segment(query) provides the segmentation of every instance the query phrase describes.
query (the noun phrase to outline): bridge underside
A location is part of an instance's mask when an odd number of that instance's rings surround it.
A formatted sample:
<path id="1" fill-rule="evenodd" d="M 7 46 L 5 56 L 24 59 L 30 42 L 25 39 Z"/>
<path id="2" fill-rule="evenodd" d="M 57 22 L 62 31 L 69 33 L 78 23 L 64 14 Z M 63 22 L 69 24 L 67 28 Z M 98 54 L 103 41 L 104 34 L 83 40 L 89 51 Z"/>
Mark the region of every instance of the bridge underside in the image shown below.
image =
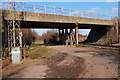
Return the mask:
<path id="1" fill-rule="evenodd" d="M 118 41 L 118 26 L 114 26 L 102 25 L 85 24 L 78 24 L 78 29 L 91 29 L 91 30 L 89 34 L 88 38 L 86 42 L 91 43 L 91 42 L 94 43 L 92 42 L 105 43 L 109 43 L 107 44 L 112 43 L 117 43 Z M 21 28 L 43 28 L 58 29 L 74 29 L 76 28 L 76 24 L 70 23 L 59 23 L 45 22 L 31 22 L 27 21 L 29 22 L 23 21 L 21 23 Z"/>
<path id="2" fill-rule="evenodd" d="M 107 43 L 114 43 L 118 42 L 118 40 L 117 36 L 113 36 L 116 35 L 117 35 L 117 28 L 116 28 L 113 26 L 100 25 L 86 24 L 79 24 L 78 27 L 78 29 L 91 29 L 91 31 L 88 37 L 87 42 L 92 42 Z M 52 29 L 50 28 L 55 29 L 53 28 L 58 29 L 75 29 L 76 25 L 77 24 L 70 23 L 72 24 L 68 23 L 59 23 L 45 22 L 31 22 L 27 21 L 29 22 L 23 21 L 21 23 L 21 28 L 48 28 Z"/>
<path id="3" fill-rule="evenodd" d="M 58 15 L 48 14 L 36 13 L 28 12 L 12 11 L 3 11 L 4 16 L 3 17 L 3 26 L 4 30 L 3 32 L 4 36 L 3 40 L 6 39 L 4 43 L 2 44 L 6 44 L 7 42 L 7 33 L 8 25 L 9 27 L 13 25 L 12 23 L 9 23 L 9 25 L 7 23 L 10 19 L 10 21 L 14 20 L 13 21 L 15 20 L 15 22 L 18 21 L 17 25 L 15 26 L 16 28 L 20 26 L 20 28 L 46 28 L 55 29 L 53 28 L 59 29 L 59 36 L 62 41 L 61 42 L 68 44 L 69 41 L 72 45 L 74 43 L 78 44 L 78 29 L 91 29 L 91 30 L 86 42 L 91 43 L 95 42 L 102 43 L 114 43 L 118 42 L 118 28 L 117 19 L 111 20 L 94 19 L 90 18 L 77 17 L 69 16 Z M 68 34 L 68 29 L 70 29 L 70 31 Z M 75 32 L 72 30 L 75 29 Z M 13 41 L 15 41 L 14 39 Z"/>
<path id="4" fill-rule="evenodd" d="M 20 21 L 20 28 L 33 28 L 42 29 L 40 28 L 44 29 L 42 28 L 47 29 L 45 28 L 50 29 L 59 29 L 59 36 L 61 40 L 61 42 L 60 40 L 61 44 L 65 44 L 67 45 L 69 41 L 71 45 L 76 44 L 77 44 L 78 32 L 77 32 L 79 28 L 80 29 L 91 29 L 91 30 L 86 41 L 84 42 L 91 43 L 95 42 L 100 43 L 107 43 L 105 44 L 112 43 L 117 43 L 118 41 L 118 35 L 117 37 L 118 31 L 118 26 L 114 26 L 102 25 L 84 24 L 78 24 L 78 26 L 74 23 L 61 23 L 45 22 L 41 22 L 25 21 Z M 7 23 L 7 21 L 4 21 L 4 35 L 6 35 L 6 36 L 3 36 L 6 37 L 6 40 L 7 41 L 7 29 L 8 29 L 7 26 L 5 26 Z M 70 29 L 70 31 L 68 34 L 68 29 Z M 6 42 L 3 43 L 4 44 L 6 43 L 7 45 L 7 42 Z M 72 30 L 75 29 L 75 32 Z M 76 29 L 77 27 L 78 29 Z M 2 38 L 4 39 L 5 39 L 5 38 Z"/>
<path id="5" fill-rule="evenodd" d="M 22 24 L 20 24 L 21 28 L 46 28 L 55 29 L 53 28 L 57 29 L 62 28 L 62 29 L 73 28 L 73 30 L 76 26 L 76 24 L 74 23 L 60 23 L 46 22 L 39 22 L 25 21 L 21 21 L 20 23 Z M 79 24 L 78 27 L 80 29 L 91 29 L 97 27 L 107 27 L 106 25 L 100 25 L 86 24 Z M 108 26 L 108 28 L 109 27 L 111 26 Z"/>

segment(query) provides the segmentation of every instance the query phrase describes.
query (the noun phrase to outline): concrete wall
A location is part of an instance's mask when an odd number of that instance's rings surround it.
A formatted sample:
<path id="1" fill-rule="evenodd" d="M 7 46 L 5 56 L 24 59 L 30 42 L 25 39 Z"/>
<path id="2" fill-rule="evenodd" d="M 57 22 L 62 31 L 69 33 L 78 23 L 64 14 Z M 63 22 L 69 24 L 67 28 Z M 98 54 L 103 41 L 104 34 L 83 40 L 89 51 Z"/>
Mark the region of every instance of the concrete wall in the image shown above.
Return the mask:
<path id="1" fill-rule="evenodd" d="M 95 28 L 91 29 L 91 30 L 87 39 L 87 42 L 93 43 L 94 42 L 104 42 L 106 37 L 106 28 Z"/>
<path id="2" fill-rule="evenodd" d="M 115 17 L 114 22 L 115 20 L 115 26 L 111 26 L 101 27 L 103 26 L 99 27 L 98 27 L 91 29 L 90 33 L 88 37 L 87 42 L 92 42 L 103 43 L 107 43 L 107 44 L 111 43 L 115 43 L 119 42 L 119 32 L 117 19 Z"/>

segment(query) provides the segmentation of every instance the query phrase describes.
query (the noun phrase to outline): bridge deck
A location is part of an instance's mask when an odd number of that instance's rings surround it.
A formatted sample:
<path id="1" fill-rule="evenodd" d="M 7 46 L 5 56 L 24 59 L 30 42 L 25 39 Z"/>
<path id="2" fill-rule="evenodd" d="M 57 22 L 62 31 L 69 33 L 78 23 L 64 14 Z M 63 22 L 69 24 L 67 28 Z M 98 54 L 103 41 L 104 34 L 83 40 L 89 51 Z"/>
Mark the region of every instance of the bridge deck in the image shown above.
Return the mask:
<path id="1" fill-rule="evenodd" d="M 12 20 L 13 19 L 22 21 L 26 22 L 30 21 L 31 22 L 37 22 L 41 23 L 39 22 L 52 23 L 63 23 L 67 24 L 65 23 L 69 24 L 73 24 L 77 22 L 80 24 L 93 25 L 101 25 L 110 26 L 115 25 L 115 22 L 112 20 L 108 20 L 98 19 L 88 18 L 80 17 L 66 16 L 61 15 L 47 14 L 38 13 L 30 12 L 15 11 L 3 10 L 2 11 L 4 15 L 3 16 L 4 20 Z"/>

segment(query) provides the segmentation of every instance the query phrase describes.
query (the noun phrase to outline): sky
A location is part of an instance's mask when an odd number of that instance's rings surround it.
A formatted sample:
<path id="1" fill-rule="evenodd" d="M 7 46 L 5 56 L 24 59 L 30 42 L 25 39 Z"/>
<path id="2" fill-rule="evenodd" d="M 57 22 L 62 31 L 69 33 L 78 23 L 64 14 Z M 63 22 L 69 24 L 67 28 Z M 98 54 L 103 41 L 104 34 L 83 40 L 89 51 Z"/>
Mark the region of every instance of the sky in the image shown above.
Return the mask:
<path id="1" fill-rule="evenodd" d="M 120 0 L 14 0 L 15 1 L 28 2 L 118 2 Z M 1 0 L 4 1 L 9 1 L 7 0 Z M 12 1 L 12 0 L 8 0 L 11 1 Z"/>
<path id="2" fill-rule="evenodd" d="M 17 1 L 30 3 L 44 5 L 57 7 L 71 9 L 83 11 L 85 11 L 97 13 L 104 14 L 112 16 L 117 16 L 118 14 L 118 1 L 120 0 L 17 0 Z M 41 35 L 47 31 L 47 30 L 51 30 L 49 29 L 33 29 L 37 32 L 38 32 L 39 35 Z M 87 29 L 81 29 L 80 28 L 79 33 L 84 35 L 88 35 L 88 34 L 90 30 L 91 29 L 85 30 Z"/>

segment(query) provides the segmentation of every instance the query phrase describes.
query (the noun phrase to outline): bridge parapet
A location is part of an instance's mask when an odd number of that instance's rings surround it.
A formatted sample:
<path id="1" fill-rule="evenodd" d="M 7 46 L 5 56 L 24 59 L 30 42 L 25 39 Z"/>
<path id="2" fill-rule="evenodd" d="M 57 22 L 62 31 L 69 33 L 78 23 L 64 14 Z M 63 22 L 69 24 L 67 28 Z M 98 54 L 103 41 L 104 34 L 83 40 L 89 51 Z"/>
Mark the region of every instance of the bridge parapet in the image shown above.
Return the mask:
<path id="1" fill-rule="evenodd" d="M 4 18 L 4 20 L 14 20 L 12 19 L 23 21 L 30 21 L 37 22 L 35 21 L 40 22 L 47 22 L 62 23 L 76 23 L 77 22 L 81 24 L 86 24 L 101 25 L 115 25 L 115 22 L 112 20 L 104 20 L 100 19 L 88 18 L 79 17 L 69 16 L 58 15 L 48 14 L 38 13 L 28 12 L 14 11 L 3 10 Z"/>
<path id="2" fill-rule="evenodd" d="M 21 11 L 26 12 L 39 13 L 48 14 L 61 15 L 68 16 L 81 17 L 86 18 L 99 19 L 108 20 L 112 20 L 113 18 L 113 16 L 103 15 L 105 14 L 99 14 L 91 12 L 88 12 L 76 10 L 69 9 L 56 7 L 43 5 L 33 4 L 29 3 L 17 2 L 3 2 L 2 8 L 5 10 L 10 10 Z"/>

